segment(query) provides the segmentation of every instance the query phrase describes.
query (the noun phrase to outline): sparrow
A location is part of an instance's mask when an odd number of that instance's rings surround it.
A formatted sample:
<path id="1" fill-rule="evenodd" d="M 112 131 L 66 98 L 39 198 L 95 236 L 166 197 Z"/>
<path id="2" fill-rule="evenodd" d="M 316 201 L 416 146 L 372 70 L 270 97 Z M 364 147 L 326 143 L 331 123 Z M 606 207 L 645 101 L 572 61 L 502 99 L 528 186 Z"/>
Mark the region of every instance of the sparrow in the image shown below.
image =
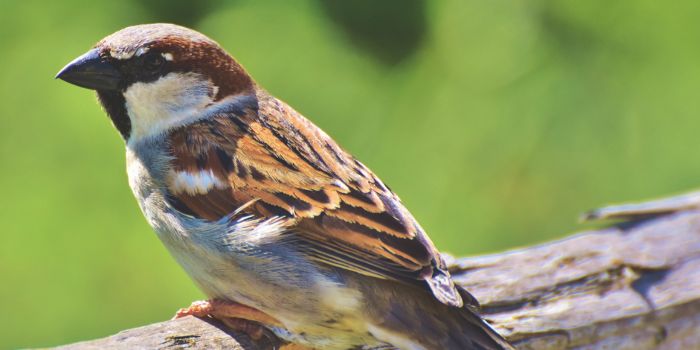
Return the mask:
<path id="1" fill-rule="evenodd" d="M 209 299 L 180 311 L 178 315 L 213 316 L 235 329 L 259 336 L 261 328 L 286 342 L 309 348 L 337 350 L 354 349 L 509 349 L 513 348 L 479 316 L 477 300 L 454 282 L 441 255 L 416 220 L 396 196 L 373 172 L 343 149 L 332 138 L 290 106 L 269 94 L 219 44 L 197 31 L 171 24 L 144 24 L 125 28 L 102 39 L 91 49 L 65 66 L 55 77 L 78 86 L 95 90 L 100 103 L 125 142 L 128 182 L 145 217 L 167 249 Z"/>

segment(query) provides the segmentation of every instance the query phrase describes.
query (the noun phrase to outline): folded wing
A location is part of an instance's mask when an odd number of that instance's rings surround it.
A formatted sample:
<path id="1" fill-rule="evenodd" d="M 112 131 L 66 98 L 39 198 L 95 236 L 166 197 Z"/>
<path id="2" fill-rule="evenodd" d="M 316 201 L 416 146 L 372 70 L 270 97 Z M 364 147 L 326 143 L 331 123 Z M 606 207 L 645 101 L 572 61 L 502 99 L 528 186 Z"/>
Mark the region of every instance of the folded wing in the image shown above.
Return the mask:
<path id="1" fill-rule="evenodd" d="M 285 216 L 290 222 L 289 234 L 299 241 L 301 249 L 314 261 L 374 277 L 427 285 L 437 299 L 448 305 L 461 306 L 463 302 L 452 281 L 439 254 L 432 243 L 398 198 L 366 167 L 343 150 L 321 130 L 288 106 L 268 95 L 262 93 L 244 108 L 236 108 L 171 133 L 170 138 L 173 167 L 167 178 L 167 185 L 172 205 L 181 212 L 207 220 L 218 220 L 248 203 L 244 211 L 259 217 Z"/>

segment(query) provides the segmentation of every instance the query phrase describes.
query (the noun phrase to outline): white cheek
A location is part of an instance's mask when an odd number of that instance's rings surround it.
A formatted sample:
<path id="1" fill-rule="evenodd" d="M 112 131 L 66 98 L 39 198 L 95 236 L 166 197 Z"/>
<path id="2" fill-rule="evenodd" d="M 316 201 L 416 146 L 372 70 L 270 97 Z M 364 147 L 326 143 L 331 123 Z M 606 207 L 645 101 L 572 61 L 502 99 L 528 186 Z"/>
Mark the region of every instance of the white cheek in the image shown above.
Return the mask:
<path id="1" fill-rule="evenodd" d="M 162 133 L 167 130 L 187 123 L 198 118 L 202 111 L 213 102 L 216 89 L 209 80 L 202 78 L 199 74 L 189 73 L 170 73 L 155 81 L 144 83 L 140 82 L 132 84 L 124 93 L 127 112 L 130 118 L 132 128 L 130 139 L 136 140 Z"/>

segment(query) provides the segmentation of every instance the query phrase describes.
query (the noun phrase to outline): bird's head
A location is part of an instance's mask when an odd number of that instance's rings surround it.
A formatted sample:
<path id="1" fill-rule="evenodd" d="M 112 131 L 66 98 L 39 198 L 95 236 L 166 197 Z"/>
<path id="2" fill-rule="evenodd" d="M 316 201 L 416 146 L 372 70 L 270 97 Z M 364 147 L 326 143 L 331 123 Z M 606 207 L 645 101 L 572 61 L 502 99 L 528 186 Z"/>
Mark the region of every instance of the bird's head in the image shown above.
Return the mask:
<path id="1" fill-rule="evenodd" d="M 64 67 L 56 77 L 81 87 L 96 90 L 102 105 L 125 140 L 148 137 L 186 123 L 212 104 L 223 99 L 254 92 L 254 81 L 237 62 L 215 42 L 202 34 L 180 26 L 169 24 L 147 24 L 128 27 L 108 36 L 97 43 L 93 48 Z"/>

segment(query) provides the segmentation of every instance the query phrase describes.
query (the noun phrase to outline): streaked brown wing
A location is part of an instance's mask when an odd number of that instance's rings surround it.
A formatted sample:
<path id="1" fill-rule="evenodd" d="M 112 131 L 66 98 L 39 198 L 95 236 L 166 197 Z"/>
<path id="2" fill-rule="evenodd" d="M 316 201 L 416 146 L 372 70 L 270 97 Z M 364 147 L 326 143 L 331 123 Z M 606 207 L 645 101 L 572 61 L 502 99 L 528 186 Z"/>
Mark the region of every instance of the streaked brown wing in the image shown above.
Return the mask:
<path id="1" fill-rule="evenodd" d="M 329 136 L 288 106 L 272 97 L 261 93 L 255 105 L 237 113 L 227 113 L 173 132 L 171 136 L 171 150 L 174 157 L 172 171 L 168 178 L 168 187 L 173 205 L 181 211 L 200 218 L 215 220 L 230 214 L 245 203 L 253 203 L 244 210 L 262 217 L 287 216 L 291 222 L 290 234 L 297 234 L 301 248 L 313 259 L 321 263 L 376 277 L 414 283 L 425 280 L 437 299 L 447 304 L 459 306 L 463 303 L 435 247 L 397 197 L 366 167 L 341 149 Z"/>

